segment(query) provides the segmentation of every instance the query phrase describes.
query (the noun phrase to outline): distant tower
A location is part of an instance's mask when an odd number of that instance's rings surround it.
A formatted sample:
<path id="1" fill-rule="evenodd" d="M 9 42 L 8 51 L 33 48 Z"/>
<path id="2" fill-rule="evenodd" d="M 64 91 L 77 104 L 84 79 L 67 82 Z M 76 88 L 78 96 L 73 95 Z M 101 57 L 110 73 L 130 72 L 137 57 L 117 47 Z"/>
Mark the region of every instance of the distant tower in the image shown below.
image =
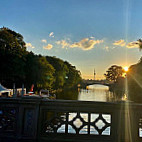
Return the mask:
<path id="1" fill-rule="evenodd" d="M 95 74 L 96 76 L 95 70 L 94 68 L 94 81 L 95 79 Z"/>

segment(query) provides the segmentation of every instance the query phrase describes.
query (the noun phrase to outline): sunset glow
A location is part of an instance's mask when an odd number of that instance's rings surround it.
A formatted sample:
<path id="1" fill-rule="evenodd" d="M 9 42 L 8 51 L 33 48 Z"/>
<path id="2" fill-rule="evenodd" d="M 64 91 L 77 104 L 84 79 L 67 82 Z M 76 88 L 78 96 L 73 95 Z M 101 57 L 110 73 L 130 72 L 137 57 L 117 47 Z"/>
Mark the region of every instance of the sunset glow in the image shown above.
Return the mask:
<path id="1" fill-rule="evenodd" d="M 122 68 L 125 70 L 123 71 L 128 72 L 129 68 L 126 66 Z"/>
<path id="2" fill-rule="evenodd" d="M 104 79 L 104 74 L 109 67 L 114 64 L 122 66 L 135 64 L 140 59 L 141 55 L 139 51 L 137 40 L 142 37 L 142 30 L 141 25 L 142 21 L 141 14 L 141 10 L 142 0 L 133 1 L 129 6 L 129 0 L 115 0 L 117 1 L 110 0 L 109 2 L 104 0 L 100 1 L 96 0 L 67 0 L 69 1 L 63 0 L 45 0 L 41 1 L 27 0 L 22 1 L 14 0 L 11 1 L 1 1 L 0 8 L 0 27 L 7 27 L 23 35 L 24 39 L 26 43 L 26 47 L 28 51 L 38 55 L 40 54 L 44 56 L 54 56 L 63 60 L 69 62 L 79 70 L 81 74 L 84 79 L 93 79 L 94 77 L 93 72 L 95 67 L 96 74 L 95 77 L 97 79 Z M 135 13 L 131 12 L 135 10 Z M 24 22 L 28 20 L 28 23 Z M 128 68 L 126 67 L 125 72 Z M 10 13 L 10 16 L 7 14 Z"/>

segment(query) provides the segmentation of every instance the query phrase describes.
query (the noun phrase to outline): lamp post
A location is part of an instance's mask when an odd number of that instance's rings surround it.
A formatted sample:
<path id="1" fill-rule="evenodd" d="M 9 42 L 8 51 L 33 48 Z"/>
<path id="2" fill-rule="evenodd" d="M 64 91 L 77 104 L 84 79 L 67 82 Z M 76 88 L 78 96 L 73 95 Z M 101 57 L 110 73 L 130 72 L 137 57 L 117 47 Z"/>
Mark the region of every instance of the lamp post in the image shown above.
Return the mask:
<path id="1" fill-rule="evenodd" d="M 24 97 L 24 84 L 22 84 L 22 88 L 21 97 Z"/>
<path id="2" fill-rule="evenodd" d="M 15 87 L 15 83 L 13 83 L 13 98 L 16 98 L 16 92 Z"/>

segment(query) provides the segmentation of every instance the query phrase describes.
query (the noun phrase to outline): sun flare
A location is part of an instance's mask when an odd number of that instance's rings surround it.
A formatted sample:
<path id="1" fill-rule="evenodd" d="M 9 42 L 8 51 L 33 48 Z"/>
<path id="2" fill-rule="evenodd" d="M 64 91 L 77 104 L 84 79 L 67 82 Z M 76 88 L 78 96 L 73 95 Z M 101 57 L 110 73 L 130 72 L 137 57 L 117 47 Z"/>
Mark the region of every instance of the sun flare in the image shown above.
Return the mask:
<path id="1" fill-rule="evenodd" d="M 126 66 L 122 68 L 125 70 L 123 71 L 128 72 L 129 68 Z"/>

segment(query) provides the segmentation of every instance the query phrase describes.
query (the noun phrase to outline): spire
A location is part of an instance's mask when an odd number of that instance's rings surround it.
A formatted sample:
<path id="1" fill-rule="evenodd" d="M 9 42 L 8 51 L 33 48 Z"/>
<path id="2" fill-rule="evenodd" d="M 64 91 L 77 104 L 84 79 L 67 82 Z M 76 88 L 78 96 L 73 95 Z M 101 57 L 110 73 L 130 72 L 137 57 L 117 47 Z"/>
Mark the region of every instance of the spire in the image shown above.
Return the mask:
<path id="1" fill-rule="evenodd" d="M 95 67 L 94 69 L 94 81 L 95 79 L 95 74 L 96 76 Z"/>

